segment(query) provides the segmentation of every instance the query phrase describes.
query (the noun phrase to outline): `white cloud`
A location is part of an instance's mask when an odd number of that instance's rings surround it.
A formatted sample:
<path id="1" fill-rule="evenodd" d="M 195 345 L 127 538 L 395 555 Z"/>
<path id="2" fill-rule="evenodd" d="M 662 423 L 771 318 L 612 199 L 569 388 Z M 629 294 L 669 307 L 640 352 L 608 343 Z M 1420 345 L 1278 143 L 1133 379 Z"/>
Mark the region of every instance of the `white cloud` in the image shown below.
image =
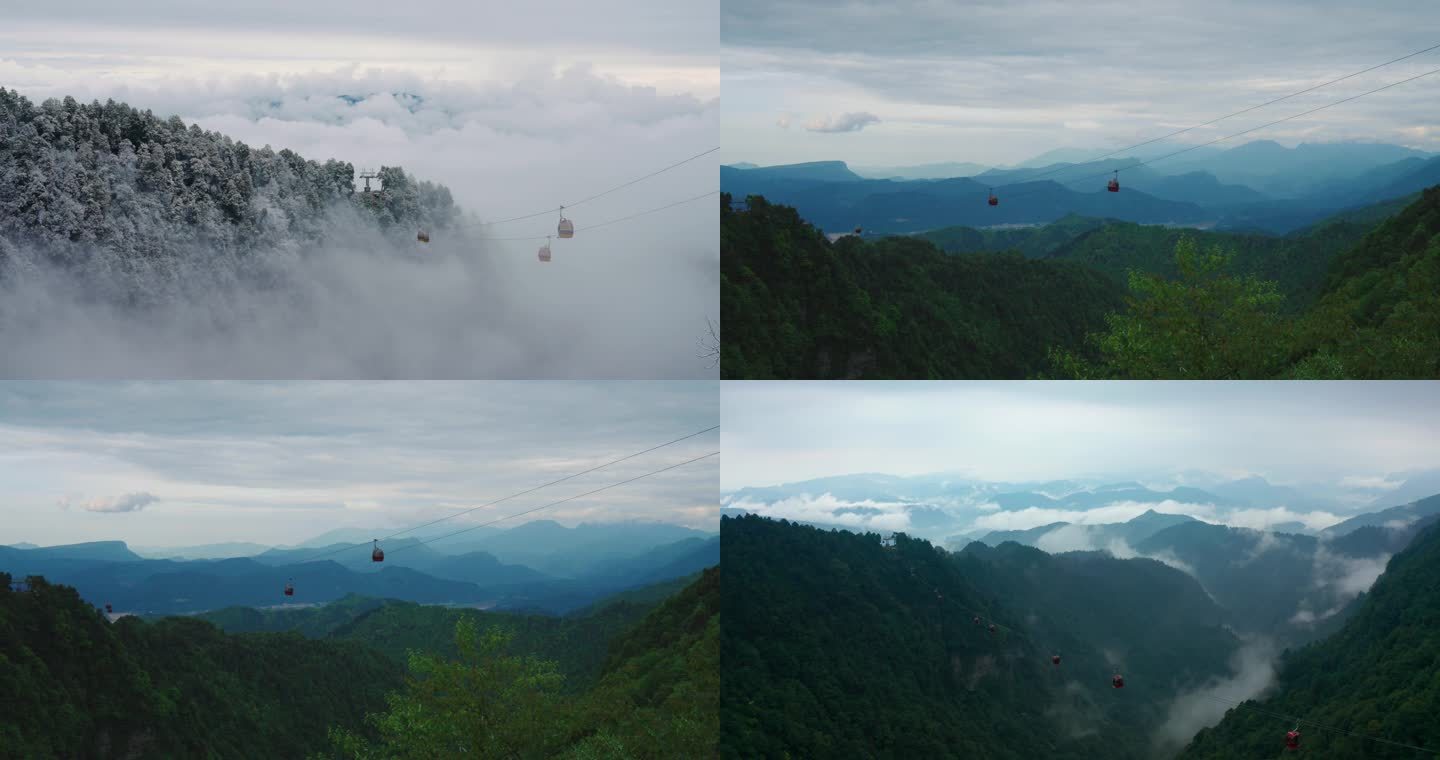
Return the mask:
<path id="1" fill-rule="evenodd" d="M 1062 122 L 1066 129 L 1081 130 L 1096 130 L 1102 128 L 1103 125 L 1097 121 L 1085 119 L 1078 120 L 1066 120 Z"/>
<path id="2" fill-rule="evenodd" d="M 1232 674 L 1229 678 L 1215 679 L 1203 687 L 1177 696 L 1169 706 L 1166 720 L 1154 735 L 1155 743 L 1163 747 L 1174 747 L 1185 744 L 1200 729 L 1218 723 L 1230 706 L 1259 696 L 1274 682 L 1276 656 L 1275 645 L 1267 639 L 1257 638 L 1243 643 L 1233 656 L 1230 663 Z"/>
<path id="3" fill-rule="evenodd" d="M 1169 514 L 1185 515 L 1209 522 L 1221 522 L 1220 512 L 1213 505 L 1181 503 L 1171 499 L 1156 503 L 1122 501 L 1086 510 L 1073 510 L 1033 507 L 984 515 L 976 519 L 974 527 L 995 530 L 1024 530 L 1056 522 L 1063 522 L 1088 525 L 1126 522 L 1148 511 Z"/>
<path id="4" fill-rule="evenodd" d="M 128 286 L 159 302 L 153 314 L 119 310 L 81 290 L 117 287 L 100 274 L 92 281 L 42 269 L 11 279 L 0 294 L 0 350 L 12 375 L 95 377 L 714 377 L 719 370 L 700 356 L 696 341 L 718 317 L 718 221 L 713 196 L 611 226 L 588 227 L 718 190 L 718 162 L 712 154 L 566 212 L 580 230 L 574 239 L 556 243 L 553 265 L 537 265 L 537 241 L 502 239 L 552 234 L 557 217 L 548 213 L 504 225 L 433 231 L 430 246 L 385 246 L 335 220 L 325 249 L 309 251 L 263 251 L 235 262 L 197 250 L 181 266 L 127 264 Z M 659 92 L 576 66 L 556 72 L 542 66 L 505 81 L 455 82 L 405 71 L 348 68 L 271 77 L 235 76 L 212 81 L 173 76 L 160 84 L 94 79 L 77 96 L 114 97 L 161 114 L 176 113 L 245 143 L 291 149 L 312 160 L 339 158 L 360 167 L 396 166 L 452 189 L 457 204 L 476 219 L 503 219 L 571 203 L 718 145 L 719 100 Z"/>
<path id="5" fill-rule="evenodd" d="M 870 125 L 881 122 L 879 117 L 869 112 L 856 112 L 837 115 L 831 115 L 819 117 L 807 122 L 806 129 L 811 132 L 828 133 L 858 132 Z"/>
<path id="6" fill-rule="evenodd" d="M 841 526 L 861 531 L 904 532 L 911 527 L 906 503 L 867 500 L 857 501 L 842 500 L 827 492 L 817 495 L 806 494 L 790 497 L 767 503 L 760 503 L 744 499 L 730 502 L 727 506 L 752 512 L 773 518 Z"/>
<path id="7" fill-rule="evenodd" d="M 148 506 L 161 500 L 157 497 L 147 492 L 134 492 L 107 498 L 97 498 L 86 500 L 73 500 L 69 497 L 62 498 L 59 502 L 62 509 L 77 507 L 89 512 L 104 513 L 125 513 L 139 511 Z"/>

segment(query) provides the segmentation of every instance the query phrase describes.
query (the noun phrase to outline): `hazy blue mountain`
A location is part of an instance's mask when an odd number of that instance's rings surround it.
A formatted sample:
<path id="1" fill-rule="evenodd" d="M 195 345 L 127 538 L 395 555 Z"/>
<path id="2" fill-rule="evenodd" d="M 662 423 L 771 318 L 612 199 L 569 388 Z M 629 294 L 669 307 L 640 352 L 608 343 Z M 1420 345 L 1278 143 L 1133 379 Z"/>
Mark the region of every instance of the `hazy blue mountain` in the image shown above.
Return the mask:
<path id="1" fill-rule="evenodd" d="M 1082 191 L 1103 187 L 1108 177 L 1096 176 L 1119 169 L 1122 192 L 1132 190 L 1169 200 L 1193 203 L 1206 207 L 1224 206 L 1268 200 L 1268 196 L 1246 185 L 1223 183 L 1210 173 L 1202 171 L 1191 171 L 1178 174 L 1161 172 L 1146 166 L 1132 168 L 1134 159 L 1119 157 L 1084 163 L 1061 163 L 1029 169 L 994 169 L 974 177 L 977 181 L 994 185 L 1003 205 L 1011 188 L 1005 186 L 1042 179 L 1060 183 L 1073 190 Z M 1019 202 L 1028 202 L 1028 197 L 1022 197 Z"/>
<path id="2" fill-rule="evenodd" d="M 1321 534 L 1328 536 L 1342 536 L 1365 526 L 1385 526 L 1396 527 L 1409 524 L 1425 518 L 1440 514 L 1440 495 L 1434 495 L 1408 504 L 1379 511 L 1362 514 L 1325 528 Z"/>
<path id="3" fill-rule="evenodd" d="M 1054 498 L 1041 493 L 1027 492 L 1003 493 L 996 494 L 990 499 L 1003 509 L 1014 510 L 1035 507 L 1087 510 L 1119 502 L 1158 503 L 1171 500 L 1191 504 L 1210 504 L 1218 506 L 1238 506 L 1240 502 L 1199 489 L 1182 486 L 1166 491 L 1160 491 L 1133 484 L 1117 484 L 1112 486 L 1077 492 Z"/>
<path id="4" fill-rule="evenodd" d="M 486 551 L 506 563 L 522 564 L 551 575 L 583 579 L 601 564 L 633 557 L 660 546 L 691 538 L 709 538 L 715 534 L 667 523 L 630 522 L 626 523 L 582 523 L 571 529 L 552 521 L 541 520 L 528 523 L 507 531 L 463 544 L 472 551 Z M 432 545 L 438 547 L 446 542 L 442 541 Z"/>
<path id="5" fill-rule="evenodd" d="M 21 549 L 30 549 L 39 548 L 38 545 L 26 542 L 17 542 L 19 543 L 5 545 L 12 548 Z"/>
<path id="6" fill-rule="evenodd" d="M 758 165 L 750 162 L 738 162 L 730 164 L 723 165 L 738 169 L 752 169 L 759 168 Z"/>
<path id="7" fill-rule="evenodd" d="M 720 563 L 720 545 L 718 536 L 707 538 L 690 538 L 670 544 L 657 547 L 639 555 L 598 565 L 592 572 L 599 577 L 624 577 L 630 583 L 657 583 L 669 579 L 691 575 Z"/>
<path id="8" fill-rule="evenodd" d="M 1428 158 L 1428 153 L 1396 145 L 1369 143 L 1303 143 L 1290 149 L 1268 139 L 1243 144 L 1217 154 L 1193 160 L 1187 155 L 1155 164 L 1157 170 L 1174 172 L 1200 170 L 1214 175 L 1224 182 L 1243 184 L 1277 197 L 1300 197 L 1321 185 L 1355 176 L 1376 168 L 1412 157 Z"/>
<path id="9" fill-rule="evenodd" d="M 858 181 L 864 178 L 849 169 L 844 161 L 820 161 L 814 162 L 743 169 L 735 166 L 722 167 L 722 176 L 742 172 L 747 179 L 755 181 L 845 182 Z"/>
<path id="10" fill-rule="evenodd" d="M 1071 528 L 1076 531 L 1075 538 L 1084 537 L 1095 549 L 1106 549 L 1115 541 L 1121 541 L 1132 547 L 1164 529 L 1195 520 L 1187 515 L 1158 513 L 1153 510 L 1148 510 L 1131 520 L 1121 523 L 1074 525 L 1067 522 L 1057 522 L 1026 530 L 1012 531 L 992 531 L 978 540 L 990 546 L 997 546 L 1007 541 L 1040 548 L 1040 541 L 1044 536 L 1062 528 Z"/>
<path id="11" fill-rule="evenodd" d="M 14 547 L 8 547 L 16 552 L 23 552 L 26 559 L 35 561 L 54 560 L 70 560 L 86 562 L 124 562 L 141 560 L 140 556 L 131 551 L 123 541 L 102 541 L 22 549 Z M 0 557 L 4 557 L 7 553 L 0 553 Z"/>
<path id="12" fill-rule="evenodd" d="M 1092 188 L 1074 189 L 1046 179 L 1006 188 L 1005 194 L 1024 194 L 1024 202 L 1007 203 L 1002 193 L 1000 206 L 987 206 L 988 181 L 979 178 L 903 181 L 888 180 L 800 181 L 786 176 L 770 177 L 760 174 L 766 170 L 721 170 L 721 190 L 741 200 L 749 195 L 762 195 L 770 202 L 794 206 L 805 219 L 827 231 L 844 231 L 860 225 L 868 233 L 911 233 L 958 225 L 979 226 L 1048 223 L 1072 213 L 1146 223 L 1191 224 L 1213 220 L 1213 215 L 1195 204 L 1164 200 L 1139 191 L 1106 193 L 1102 182 Z"/>
<path id="13" fill-rule="evenodd" d="M 1264 478 L 1258 475 L 1208 487 L 1208 491 L 1256 507 L 1287 506 L 1295 510 L 1324 509 L 1335 507 L 1335 501 L 1308 494 L 1292 487 L 1271 484 Z"/>
<path id="14" fill-rule="evenodd" d="M 875 179 L 900 179 L 905 180 L 928 179 L 943 179 L 957 177 L 970 177 L 987 171 L 990 167 L 968 162 L 942 162 L 908 166 L 868 167 L 852 167 L 853 172 L 864 178 Z"/>
<path id="15" fill-rule="evenodd" d="M 164 547 L 134 547 L 133 551 L 143 558 L 152 559 L 170 558 L 179 559 L 217 559 L 255 556 L 271 549 L 271 546 L 247 542 L 227 542 L 192 546 Z"/>

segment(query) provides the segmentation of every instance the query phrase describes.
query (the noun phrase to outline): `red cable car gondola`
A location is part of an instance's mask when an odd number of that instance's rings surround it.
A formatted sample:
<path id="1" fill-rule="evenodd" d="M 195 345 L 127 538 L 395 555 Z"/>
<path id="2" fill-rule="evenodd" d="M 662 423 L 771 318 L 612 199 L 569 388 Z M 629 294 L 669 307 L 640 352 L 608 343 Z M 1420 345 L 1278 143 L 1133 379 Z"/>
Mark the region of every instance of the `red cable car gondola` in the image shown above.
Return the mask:
<path id="1" fill-rule="evenodd" d="M 993 189 L 989 191 L 988 201 L 988 205 L 993 206 L 998 206 L 998 197 L 994 194 Z"/>
<path id="2" fill-rule="evenodd" d="M 375 562 L 384 562 L 384 552 L 378 545 L 378 540 L 373 540 L 372 561 Z"/>
<path id="3" fill-rule="evenodd" d="M 1292 750 L 1299 749 L 1301 735 L 1298 728 L 1286 733 L 1286 748 Z"/>
<path id="4" fill-rule="evenodd" d="M 1124 678 L 1119 674 L 1117 674 L 1112 677 L 1112 684 L 1113 688 L 1118 689 L 1123 688 L 1124 684 Z"/>
<path id="5" fill-rule="evenodd" d="M 1116 170 L 1115 175 L 1112 179 L 1108 181 L 1107 187 L 1107 191 L 1112 192 L 1119 192 L 1120 188 L 1118 181 L 1118 170 Z"/>
<path id="6" fill-rule="evenodd" d="M 291 581 L 287 581 L 284 587 L 284 591 L 283 592 L 285 596 L 294 596 L 294 591 L 293 584 Z"/>

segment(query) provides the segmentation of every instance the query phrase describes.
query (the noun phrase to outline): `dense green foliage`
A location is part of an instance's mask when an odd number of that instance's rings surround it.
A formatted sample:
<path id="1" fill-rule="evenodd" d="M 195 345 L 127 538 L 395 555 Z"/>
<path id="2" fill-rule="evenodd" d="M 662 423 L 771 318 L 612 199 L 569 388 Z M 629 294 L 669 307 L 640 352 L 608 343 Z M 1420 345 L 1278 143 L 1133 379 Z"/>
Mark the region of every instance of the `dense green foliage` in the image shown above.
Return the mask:
<path id="1" fill-rule="evenodd" d="M 1339 760 L 1353 758 L 1413 758 L 1422 753 L 1373 739 L 1398 742 L 1440 754 L 1440 668 L 1440 556 L 1440 527 L 1432 526 L 1394 557 L 1346 625 L 1336 635 L 1288 655 L 1280 672 L 1277 696 L 1235 707 L 1218 726 L 1200 731 L 1182 756 L 1186 760 L 1247 760 L 1280 754 L 1284 733 L 1301 719 L 1303 756 Z"/>
<path id="2" fill-rule="evenodd" d="M 353 642 L 308 640 L 296 634 L 227 635 L 205 621 L 170 617 L 151 624 L 129 616 L 111 623 L 70 588 L 32 577 L 25 592 L 10 591 L 10 576 L 0 572 L 0 706 L 0 746 L 7 757 L 297 757 L 325 746 L 324 725 L 362 727 L 364 715 L 383 705 L 385 692 L 401 684 L 401 668 L 380 654 Z"/>
<path id="3" fill-rule="evenodd" d="M 1028 260 L 1021 256 L 950 256 L 924 240 L 892 237 L 868 244 L 850 236 L 831 244 L 791 208 L 767 204 L 761 197 L 749 198 L 749 211 L 733 211 L 726 195 L 722 199 L 722 376 L 727 378 L 1028 377 L 1043 368 L 1047 351 L 1054 345 L 1082 351 L 1085 335 L 1100 328 L 1105 314 L 1121 306 L 1120 288 L 1101 273 L 1063 262 Z"/>
<path id="4" fill-rule="evenodd" d="M 1233 253 L 1217 248 L 1205 250 L 1188 237 L 1176 244 L 1177 278 L 1132 272 L 1129 310 L 1107 317 L 1107 330 L 1090 337 L 1101 358 L 1093 365 L 1061 348 L 1052 353 L 1061 376 L 1107 378 L 1191 378 L 1258 379 L 1288 377 L 1304 379 L 1440 377 L 1440 188 L 1432 188 L 1400 213 L 1379 225 L 1352 249 L 1336 257 L 1329 268 L 1320 300 L 1298 317 L 1284 314 L 1283 298 L 1275 283 L 1235 272 Z"/>
<path id="5" fill-rule="evenodd" d="M 1431 188 L 1398 212 L 1394 201 L 1347 212 L 1286 236 L 1209 232 L 1068 217 L 1046 227 L 980 230 L 948 227 L 917 238 L 887 238 L 869 243 L 849 236 L 830 243 L 789 209 L 752 196 L 744 213 L 722 206 L 722 314 L 726 330 L 721 368 L 726 378 L 1020 377 L 1253 379 L 1440 378 L 1440 188 Z M 1044 259 L 1028 261 L 1012 253 L 935 256 L 934 244 L 955 252 L 1010 248 Z M 1103 272 L 1111 287 L 1093 278 Z"/>
<path id="6" fill-rule="evenodd" d="M 1033 226 L 978 228 L 961 226 L 947 227 L 922 233 L 917 236 L 929 241 L 948 253 L 977 253 L 1017 251 L 1029 258 L 1044 258 L 1086 233 L 1109 224 L 1124 224 L 1116 221 L 1070 214 L 1047 224 Z"/>
<path id="7" fill-rule="evenodd" d="M 513 654 L 512 633 L 501 627 L 478 628 L 475 617 L 460 617 L 454 625 L 455 657 L 412 652 L 406 689 L 389 696 L 389 710 L 370 716 L 380 740 L 373 743 L 343 728 L 332 732 L 335 756 L 361 758 L 429 758 L 447 756 L 530 758 L 566 757 L 576 760 L 714 757 L 718 738 L 720 569 L 712 568 L 688 588 L 656 607 L 642 622 L 613 642 L 598 683 L 584 694 L 567 695 L 559 665 L 538 656 Z"/>
<path id="8" fill-rule="evenodd" d="M 926 542 L 897 535 L 895 548 L 882 547 L 880 538 L 749 516 L 722 520 L 722 542 L 729 579 L 723 595 L 722 757 L 886 757 L 1149 758 L 1152 732 L 1163 718 L 1167 698 L 1223 672 L 1238 642 L 1219 625 L 1220 611 L 1190 577 L 1151 560 L 1120 560 L 1096 554 L 1054 557 L 1012 544 L 992 551 L 983 547 L 952 556 Z M 1124 667 L 1128 683 L 1124 691 L 1110 688 L 1111 666 Z M 1002 628 L 992 635 L 972 617 L 996 621 Z M 1065 659 L 1058 669 L 1048 659 L 1057 652 Z"/>

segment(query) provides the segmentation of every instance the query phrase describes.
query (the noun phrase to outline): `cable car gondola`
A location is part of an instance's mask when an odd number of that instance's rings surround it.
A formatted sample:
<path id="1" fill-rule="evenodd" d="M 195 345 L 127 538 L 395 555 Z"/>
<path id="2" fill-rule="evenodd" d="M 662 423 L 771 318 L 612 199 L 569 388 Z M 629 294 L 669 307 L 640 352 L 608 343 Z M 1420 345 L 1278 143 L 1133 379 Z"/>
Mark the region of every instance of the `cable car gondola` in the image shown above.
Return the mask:
<path id="1" fill-rule="evenodd" d="M 1286 733 L 1285 745 L 1287 750 L 1294 750 L 1299 749 L 1301 734 L 1297 725 L 1296 729 Z"/>
<path id="2" fill-rule="evenodd" d="M 1120 689 L 1124 687 L 1124 680 L 1121 674 L 1117 674 L 1112 677 L 1112 686 L 1116 689 Z"/>
<path id="3" fill-rule="evenodd" d="M 574 228 L 573 221 L 565 218 L 563 214 L 563 205 L 560 208 L 560 220 L 557 229 L 557 236 L 562 239 L 574 238 Z"/>
<path id="4" fill-rule="evenodd" d="M 378 545 L 378 540 L 374 540 L 373 544 L 372 557 L 372 562 L 384 562 L 384 552 Z"/>
<path id="5" fill-rule="evenodd" d="M 293 582 L 287 580 L 283 590 L 284 595 L 288 597 L 290 596 L 294 596 Z"/>
<path id="6" fill-rule="evenodd" d="M 1060 665 L 1061 659 L 1059 655 L 1052 655 L 1052 664 L 1056 666 Z"/>
<path id="7" fill-rule="evenodd" d="M 997 631 L 997 626 L 994 624 L 990 624 L 988 628 L 990 634 L 994 635 Z"/>
<path id="8" fill-rule="evenodd" d="M 428 244 L 430 241 L 430 237 L 427 231 L 421 230 L 417 232 L 417 241 Z"/>
<path id="9" fill-rule="evenodd" d="M 1107 188 L 1107 192 L 1119 192 L 1120 188 L 1118 180 L 1118 170 L 1116 170 L 1114 176 L 1108 181 Z"/>
<path id="10" fill-rule="evenodd" d="M 113 613 L 112 605 L 107 602 L 104 606 L 106 613 L 109 614 Z"/>
<path id="11" fill-rule="evenodd" d="M 550 238 L 548 235 L 545 244 L 538 249 L 538 260 L 541 262 L 550 262 L 552 259 L 552 254 L 550 246 Z"/>
<path id="12" fill-rule="evenodd" d="M 993 189 L 990 189 L 988 197 L 988 205 L 993 206 L 998 206 L 999 202 L 998 197 L 994 194 Z"/>

